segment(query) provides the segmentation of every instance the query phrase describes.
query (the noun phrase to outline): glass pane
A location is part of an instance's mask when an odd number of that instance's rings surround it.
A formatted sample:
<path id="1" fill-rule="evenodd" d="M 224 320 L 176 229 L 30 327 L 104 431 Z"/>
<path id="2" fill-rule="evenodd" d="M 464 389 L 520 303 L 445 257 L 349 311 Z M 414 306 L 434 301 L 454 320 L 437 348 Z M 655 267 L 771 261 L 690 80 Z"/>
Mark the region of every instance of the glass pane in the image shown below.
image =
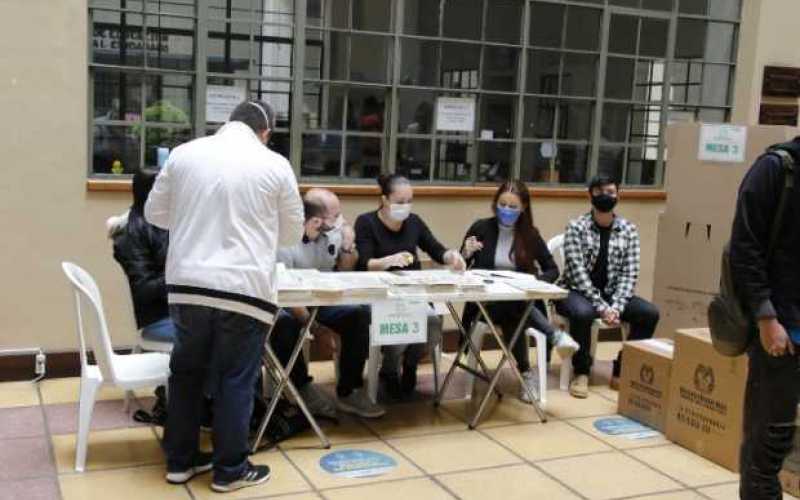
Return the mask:
<path id="1" fill-rule="evenodd" d="M 401 44 L 401 74 L 400 83 L 404 85 L 427 86 L 436 86 L 438 82 L 438 58 L 439 42 L 433 41 L 413 39 L 402 39 Z"/>
<path id="2" fill-rule="evenodd" d="M 586 101 L 576 101 L 562 100 L 559 104 L 559 138 L 564 138 L 572 140 L 589 140 L 591 135 L 594 103 Z"/>
<path id="3" fill-rule="evenodd" d="M 147 16 L 147 66 L 152 67 L 190 71 L 194 71 L 194 46 L 195 20 L 162 16 Z"/>
<path id="4" fill-rule="evenodd" d="M 602 13 L 600 9 L 569 6 L 567 16 L 567 27 L 565 43 L 565 48 L 587 50 L 599 50 L 599 36 L 601 23 Z"/>
<path id="5" fill-rule="evenodd" d="M 673 8 L 673 0 L 642 0 L 642 8 L 655 10 L 666 11 L 671 11 Z"/>
<path id="6" fill-rule="evenodd" d="M 427 134 L 431 133 L 433 125 L 433 115 L 435 96 L 433 92 L 416 91 L 401 89 L 398 92 L 399 100 L 399 104 L 398 129 L 400 133 L 415 134 Z"/>
<path id="7" fill-rule="evenodd" d="M 188 126 L 192 123 L 193 83 L 192 77 L 183 75 L 164 74 L 162 75 L 151 75 L 147 76 L 146 96 L 145 121 L 183 124 Z"/>
<path id="8" fill-rule="evenodd" d="M 301 176 L 340 176 L 340 158 L 342 146 L 342 136 L 330 134 L 313 135 L 305 134 L 303 137 L 303 145 L 301 161 Z"/>
<path id="9" fill-rule="evenodd" d="M 121 9 L 121 0 L 89 0 L 89 7 L 95 7 L 113 9 Z M 127 0 L 126 3 L 125 8 L 131 10 L 136 10 L 141 11 L 143 7 L 141 0 Z"/>
<path id="10" fill-rule="evenodd" d="M 255 50 L 252 55 L 253 59 L 251 61 L 251 49 L 250 38 L 251 30 L 257 30 L 260 25 L 252 25 L 248 23 L 235 23 L 211 22 L 209 28 L 209 36 L 207 48 L 208 52 L 207 67 L 209 72 L 245 74 L 255 74 L 255 59 L 257 55 Z"/>
<path id="11" fill-rule="evenodd" d="M 380 174 L 381 170 L 382 146 L 383 138 L 379 137 L 371 137 L 349 136 L 346 139 L 346 175 L 351 178 L 375 178 Z"/>
<path id="12" fill-rule="evenodd" d="M 632 99 L 635 62 L 634 60 L 613 57 L 609 57 L 607 61 L 607 70 L 605 86 L 605 95 L 607 98 L 620 99 Z"/>
<path id="13" fill-rule="evenodd" d="M 489 132 L 493 138 L 513 138 L 516 119 L 517 98 L 510 96 L 502 96 L 488 95 L 484 94 L 481 98 L 480 127 L 482 137 Z"/>
<path id="14" fill-rule="evenodd" d="M 350 27 L 350 23 L 352 4 L 352 0 L 321 0 L 322 4 L 320 10 L 322 14 L 322 20 L 321 25 L 324 27 L 331 27 L 335 28 L 346 29 Z"/>
<path id="15" fill-rule="evenodd" d="M 516 44 L 520 43 L 521 24 L 523 19 L 523 2 L 520 0 L 489 0 L 487 10 L 486 30 L 485 39 L 490 41 Z"/>
<path id="16" fill-rule="evenodd" d="M 625 146 L 600 146 L 597 170 L 597 174 L 607 176 L 614 180 L 621 181 L 625 155 Z"/>
<path id="17" fill-rule="evenodd" d="M 134 127 L 102 126 L 94 126 L 92 164 L 94 173 L 117 174 L 132 174 L 140 167 L 140 138 Z"/>
<path id="18" fill-rule="evenodd" d="M 365 132 L 372 132 L 383 133 L 385 125 L 385 111 L 388 100 L 387 96 L 388 91 L 383 89 L 363 88 L 355 87 L 349 89 L 348 104 L 348 113 L 347 128 L 350 130 L 357 130 Z"/>
<path id="19" fill-rule="evenodd" d="M 690 103 L 699 104 L 700 90 L 702 86 L 702 64 L 698 63 L 676 62 L 671 67 L 671 80 L 672 98 L 673 102 Z"/>
<path id="20" fill-rule="evenodd" d="M 483 75 L 481 81 L 482 88 L 486 90 L 513 91 L 517 91 L 519 49 L 507 47 L 497 47 L 487 46 L 484 50 L 484 54 Z"/>
<path id="21" fill-rule="evenodd" d="M 728 62 L 733 61 L 735 56 L 734 45 L 734 25 L 730 23 L 721 23 L 711 22 L 707 24 L 707 32 L 705 56 L 706 60 L 714 62 Z"/>
<path id="22" fill-rule="evenodd" d="M 701 103 L 705 105 L 722 106 L 729 104 L 729 93 L 731 70 L 729 66 L 724 65 L 706 64 L 703 69 L 703 82 Z"/>
<path id="23" fill-rule="evenodd" d="M 472 151 L 474 146 L 471 142 L 463 141 L 441 139 L 436 141 L 435 160 L 436 170 L 434 174 L 436 179 L 450 181 L 460 181 L 464 182 L 471 181 L 472 173 Z"/>
<path id="24" fill-rule="evenodd" d="M 689 14 L 704 15 L 708 15 L 712 17 L 726 19 L 739 19 L 742 0 L 680 0 L 679 8 L 679 12 Z"/>
<path id="25" fill-rule="evenodd" d="M 479 156 L 477 178 L 477 182 L 492 182 L 499 183 L 509 179 L 512 171 L 513 155 L 513 144 L 509 143 L 485 142 L 480 142 L 478 152 Z"/>
<path id="26" fill-rule="evenodd" d="M 727 122 L 727 114 L 726 110 L 722 109 L 704 108 L 700 108 L 698 115 L 698 120 L 707 123 L 722 123 Z"/>
<path id="27" fill-rule="evenodd" d="M 483 7 L 483 0 L 445 0 L 444 6 L 443 27 L 443 36 L 447 38 L 454 38 L 480 40 L 481 34 Z"/>
<path id="28" fill-rule="evenodd" d="M 397 142 L 397 150 L 396 173 L 402 175 L 411 180 L 428 180 L 430 177 L 430 163 L 431 139 L 419 139 L 399 138 Z"/>
<path id="29" fill-rule="evenodd" d="M 561 94 L 573 96 L 595 96 L 595 83 L 597 79 L 597 70 L 598 56 L 587 54 L 565 53 L 564 57 L 561 82 Z"/>
<path id="30" fill-rule="evenodd" d="M 665 20 L 643 18 L 641 24 L 639 55 L 644 56 L 662 58 L 666 56 L 669 21 Z"/>
<path id="31" fill-rule="evenodd" d="M 382 83 L 387 82 L 389 68 L 391 68 L 391 55 L 389 49 L 390 38 L 381 36 L 352 34 L 350 73 L 351 79 L 355 81 Z"/>
<path id="32" fill-rule="evenodd" d="M 631 130 L 629 142 L 640 142 L 651 141 L 657 144 L 659 136 L 661 113 L 661 107 L 653 106 L 635 106 L 631 118 Z"/>
<path id="33" fill-rule="evenodd" d="M 636 67 L 636 78 L 634 99 L 638 101 L 655 102 L 660 102 L 663 97 L 663 88 L 665 64 L 663 61 L 639 60 Z"/>
<path id="34" fill-rule="evenodd" d="M 142 79 L 140 74 L 127 73 L 114 71 L 95 70 L 93 74 L 94 84 L 94 120 L 102 120 L 137 121 L 141 119 L 141 85 Z"/>
<path id="35" fill-rule="evenodd" d="M 551 141 L 546 143 L 524 143 L 522 151 L 520 177 L 524 182 L 545 183 L 549 183 L 558 182 L 554 170 L 551 174 L 551 159 L 554 166 L 555 163 L 554 152 L 555 146 Z"/>
<path id="36" fill-rule="evenodd" d="M 307 26 L 321 26 L 322 22 L 322 6 L 323 0 L 307 0 L 306 7 L 306 22 Z"/>
<path id="37" fill-rule="evenodd" d="M 523 133 L 525 137 L 548 138 L 553 138 L 554 134 L 556 107 L 556 101 L 553 99 L 545 99 L 533 97 L 525 97 L 525 104 L 524 128 Z"/>
<path id="38" fill-rule="evenodd" d="M 587 182 L 588 162 L 591 147 L 580 145 L 558 144 L 555 150 L 555 158 L 556 178 L 557 182 L 564 184 L 578 184 L 583 185 Z"/>
<path id="39" fill-rule="evenodd" d="M 273 132 L 270 136 L 268 144 L 269 149 L 280 154 L 286 158 L 290 158 L 290 134 L 285 132 Z"/>
<path id="40" fill-rule="evenodd" d="M 679 19 L 677 29 L 677 35 L 675 53 L 675 57 L 679 59 L 697 59 L 702 58 L 705 51 L 706 22 L 704 21 L 689 19 Z"/>
<path id="41" fill-rule="evenodd" d="M 527 85 L 527 91 L 531 93 L 550 94 L 554 95 L 558 93 L 558 78 L 560 66 L 560 53 L 553 51 L 529 50 Z"/>
<path id="42" fill-rule="evenodd" d="M 403 14 L 404 24 L 403 33 L 430 36 L 438 36 L 439 32 L 439 2 L 428 0 L 406 0 Z"/>
<path id="43" fill-rule="evenodd" d="M 353 0 L 353 29 L 358 30 L 386 32 L 391 31 L 391 22 L 392 0 Z"/>
<path id="44" fill-rule="evenodd" d="M 143 41 L 142 16 L 137 14 L 118 13 L 102 11 L 92 11 L 93 21 L 92 62 L 103 64 L 127 66 L 142 66 L 144 61 L 143 54 Z M 158 39 L 157 34 L 152 41 L 158 46 Z"/>
<path id="45" fill-rule="evenodd" d="M 627 137 L 629 126 L 629 119 L 632 112 L 632 105 L 611 103 L 605 103 L 603 107 L 603 111 L 601 133 L 601 139 L 605 142 L 627 142 Z"/>
<path id="46" fill-rule="evenodd" d="M 565 12 L 565 6 L 549 3 L 531 2 L 530 33 L 529 39 L 531 45 L 549 47 L 560 47 L 562 38 L 563 28 L 563 19 Z"/>
<path id="47" fill-rule="evenodd" d="M 442 45 L 441 67 L 442 75 L 442 86 L 447 88 L 474 89 L 478 88 L 478 71 L 480 63 L 480 46 L 472 44 L 457 43 L 451 42 L 444 42 Z"/>
<path id="48" fill-rule="evenodd" d="M 167 148 L 171 150 L 179 145 L 192 140 L 192 129 L 186 129 L 160 128 L 150 127 L 145 127 L 145 150 L 144 167 L 158 167 L 158 148 Z"/>
<path id="49" fill-rule="evenodd" d="M 617 5 L 627 7 L 637 8 L 641 5 L 639 4 L 640 0 L 609 0 L 609 4 L 613 5 Z"/>
<path id="50" fill-rule="evenodd" d="M 342 87 L 316 84 L 305 84 L 304 89 L 304 112 L 303 122 L 306 129 L 314 129 L 341 130 L 343 126 L 343 117 L 346 89 Z"/>
<path id="51" fill-rule="evenodd" d="M 657 162 L 655 158 L 648 158 L 649 154 L 645 154 L 645 151 L 651 151 L 653 148 L 644 149 L 639 147 L 631 147 L 628 151 L 628 157 L 626 178 L 625 183 L 629 185 L 647 186 L 655 184 L 655 173 Z M 655 148 L 655 154 L 657 157 L 657 148 Z"/>
<path id="52" fill-rule="evenodd" d="M 638 28 L 638 18 L 634 16 L 620 15 L 612 15 L 610 23 L 609 34 L 609 52 L 615 53 L 628 54 L 632 55 L 636 53 L 636 49 Z"/>
<path id="53" fill-rule="evenodd" d="M 323 48 L 322 41 L 313 39 L 308 36 L 312 34 L 317 35 L 322 33 L 316 32 L 307 32 L 305 51 L 305 59 L 304 78 L 309 79 L 322 79 Z"/>
<path id="54" fill-rule="evenodd" d="M 323 47 L 327 49 L 323 56 L 323 60 L 327 59 L 329 62 L 327 66 L 323 65 L 322 74 L 322 79 L 339 80 L 348 80 L 347 56 L 349 37 L 347 34 L 338 32 L 323 32 Z"/>

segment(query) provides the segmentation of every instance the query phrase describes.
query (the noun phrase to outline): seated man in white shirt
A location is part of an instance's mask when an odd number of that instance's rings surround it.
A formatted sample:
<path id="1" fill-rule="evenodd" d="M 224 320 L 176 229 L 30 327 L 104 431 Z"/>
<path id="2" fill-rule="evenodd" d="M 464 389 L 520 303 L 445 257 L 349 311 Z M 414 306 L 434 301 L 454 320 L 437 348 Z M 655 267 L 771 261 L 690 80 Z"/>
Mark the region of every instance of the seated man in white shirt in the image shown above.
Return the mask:
<path id="1" fill-rule="evenodd" d="M 289 376 L 313 414 L 324 417 L 334 418 L 337 410 L 367 418 L 377 418 L 384 415 L 384 410 L 370 400 L 363 388 L 363 371 L 369 351 L 369 330 L 371 315 L 369 306 L 332 306 L 319 308 L 316 321 L 340 335 L 341 348 L 335 405 L 322 391 L 313 384 L 308 372 L 307 362 L 301 356 Z M 280 248 L 277 261 L 284 263 L 287 268 L 306 269 L 317 269 L 324 272 L 353 270 L 358 259 L 354 242 L 355 236 L 353 229 L 342 217 L 340 202 L 335 194 L 327 190 L 315 188 L 308 191 L 304 197 L 305 217 L 305 232 L 301 241 L 291 247 Z M 302 328 L 311 316 L 306 308 L 293 308 L 280 314 L 270 342 L 282 363 L 288 362 Z"/>

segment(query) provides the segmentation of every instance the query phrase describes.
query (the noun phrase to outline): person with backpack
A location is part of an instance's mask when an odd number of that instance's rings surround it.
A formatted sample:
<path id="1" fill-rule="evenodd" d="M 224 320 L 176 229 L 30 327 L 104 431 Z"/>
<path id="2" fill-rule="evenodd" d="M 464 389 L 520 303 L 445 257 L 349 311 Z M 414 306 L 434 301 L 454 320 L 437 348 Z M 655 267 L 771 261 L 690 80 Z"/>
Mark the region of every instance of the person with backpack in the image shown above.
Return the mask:
<path id="1" fill-rule="evenodd" d="M 753 321 L 753 335 L 748 349 L 749 367 L 745 401 L 744 438 L 741 453 L 740 498 L 744 500 L 770 500 L 783 498 L 778 477 L 784 459 L 792 449 L 797 408 L 800 397 L 800 364 L 798 358 L 800 339 L 800 241 L 800 193 L 794 186 L 797 180 L 797 170 L 794 166 L 800 158 L 800 136 L 793 141 L 773 147 L 753 164 L 740 185 L 729 250 L 731 274 L 734 292 Z"/>

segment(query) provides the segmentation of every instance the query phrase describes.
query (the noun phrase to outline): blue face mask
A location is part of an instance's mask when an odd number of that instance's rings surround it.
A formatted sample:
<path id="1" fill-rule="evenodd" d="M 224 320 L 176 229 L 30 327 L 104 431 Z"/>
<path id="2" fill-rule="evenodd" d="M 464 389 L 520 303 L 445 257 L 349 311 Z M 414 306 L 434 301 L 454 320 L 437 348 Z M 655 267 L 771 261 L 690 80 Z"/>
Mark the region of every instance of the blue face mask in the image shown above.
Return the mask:
<path id="1" fill-rule="evenodd" d="M 505 226 L 510 227 L 514 226 L 518 219 L 521 214 L 521 210 L 517 209 L 500 206 L 497 206 L 496 211 L 497 216 L 499 221 L 501 225 Z"/>
<path id="2" fill-rule="evenodd" d="M 791 328 L 786 331 L 789 335 L 793 343 L 796 344 L 800 345 L 800 327 L 795 327 L 797 328 Z"/>

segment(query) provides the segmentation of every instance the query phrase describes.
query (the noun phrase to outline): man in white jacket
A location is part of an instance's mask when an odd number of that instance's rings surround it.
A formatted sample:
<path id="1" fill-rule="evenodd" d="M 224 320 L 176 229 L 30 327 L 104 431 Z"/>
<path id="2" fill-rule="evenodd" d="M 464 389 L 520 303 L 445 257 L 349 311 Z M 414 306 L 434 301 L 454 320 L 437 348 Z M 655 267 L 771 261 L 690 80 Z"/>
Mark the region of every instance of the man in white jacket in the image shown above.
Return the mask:
<path id="1" fill-rule="evenodd" d="M 303 207 L 293 171 L 287 159 L 265 147 L 274 124 L 274 112 L 267 104 L 259 101 L 241 103 L 233 112 L 228 123 L 212 136 L 197 139 L 175 148 L 158 177 L 144 209 L 147 221 L 170 232 L 166 277 L 170 314 L 178 329 L 170 364 L 168 415 L 163 443 L 167 456 L 167 481 L 178 485 L 214 468 L 213 490 L 223 493 L 268 481 L 269 467 L 252 465 L 248 459 L 248 432 L 256 379 L 267 330 L 275 318 L 277 297 L 275 267 L 277 248 L 295 243 L 303 236 Z M 198 437 L 205 386 L 214 400 L 213 457 L 198 451 Z"/>

